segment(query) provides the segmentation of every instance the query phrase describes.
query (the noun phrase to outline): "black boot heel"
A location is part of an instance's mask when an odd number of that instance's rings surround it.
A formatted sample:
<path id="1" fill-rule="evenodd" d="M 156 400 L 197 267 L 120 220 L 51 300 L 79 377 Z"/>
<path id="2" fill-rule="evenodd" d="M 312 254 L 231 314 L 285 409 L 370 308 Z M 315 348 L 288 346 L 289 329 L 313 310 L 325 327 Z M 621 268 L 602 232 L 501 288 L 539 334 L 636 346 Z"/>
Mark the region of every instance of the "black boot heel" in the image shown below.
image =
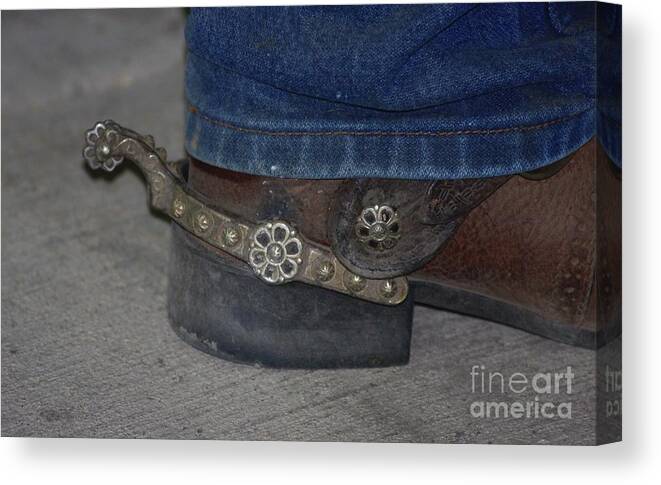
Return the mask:
<path id="1" fill-rule="evenodd" d="M 200 350 L 227 360 L 270 367 L 291 368 L 329 368 L 374 367 L 406 364 L 409 358 L 413 304 L 412 296 L 398 306 L 387 306 L 368 302 L 342 294 L 296 282 L 276 286 L 262 283 L 244 263 L 212 253 L 193 236 L 174 224 L 170 268 L 170 281 L 168 301 L 170 318 L 173 328 L 182 339 Z"/>

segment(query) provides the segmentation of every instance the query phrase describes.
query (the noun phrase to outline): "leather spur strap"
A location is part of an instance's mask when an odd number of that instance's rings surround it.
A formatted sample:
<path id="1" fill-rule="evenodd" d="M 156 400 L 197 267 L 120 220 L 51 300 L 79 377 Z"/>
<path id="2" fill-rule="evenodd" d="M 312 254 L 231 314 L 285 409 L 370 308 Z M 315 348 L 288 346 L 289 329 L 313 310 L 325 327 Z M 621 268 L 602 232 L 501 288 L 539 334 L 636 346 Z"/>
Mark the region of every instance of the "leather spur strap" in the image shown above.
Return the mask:
<path id="1" fill-rule="evenodd" d="M 178 163 L 167 161 L 166 150 L 156 146 L 152 136 L 143 136 L 112 121 L 108 120 L 97 124 L 86 132 L 83 155 L 90 168 L 111 172 L 126 159 L 132 162 L 142 171 L 148 185 L 150 206 L 169 216 L 174 222 L 206 243 L 247 263 L 262 281 L 271 284 L 281 284 L 297 281 L 353 296 L 364 300 L 387 305 L 397 305 L 405 300 L 409 291 L 408 279 L 403 276 L 384 279 L 366 278 L 351 271 L 338 260 L 329 247 L 313 242 L 297 232 L 291 222 L 282 220 L 249 221 L 238 218 L 211 208 L 203 197 L 189 189 L 180 172 Z"/>

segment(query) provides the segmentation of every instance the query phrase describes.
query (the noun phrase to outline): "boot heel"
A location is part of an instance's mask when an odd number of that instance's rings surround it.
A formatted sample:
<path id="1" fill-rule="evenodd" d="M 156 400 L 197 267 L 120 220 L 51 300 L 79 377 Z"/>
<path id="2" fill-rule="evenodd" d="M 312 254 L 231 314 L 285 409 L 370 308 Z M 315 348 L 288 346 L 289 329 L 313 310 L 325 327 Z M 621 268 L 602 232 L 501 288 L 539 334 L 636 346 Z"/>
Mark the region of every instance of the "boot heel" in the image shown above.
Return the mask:
<path id="1" fill-rule="evenodd" d="M 222 257 L 202 245 L 195 237 L 173 224 L 168 303 L 171 322 L 176 333 L 184 340 L 198 349 L 223 359 L 250 364 L 282 368 L 329 368 L 374 367 L 407 364 L 409 357 L 413 303 L 411 295 L 404 303 L 393 307 L 372 303 L 331 291 L 297 282 L 276 286 L 263 283 L 242 263 L 227 257 Z"/>

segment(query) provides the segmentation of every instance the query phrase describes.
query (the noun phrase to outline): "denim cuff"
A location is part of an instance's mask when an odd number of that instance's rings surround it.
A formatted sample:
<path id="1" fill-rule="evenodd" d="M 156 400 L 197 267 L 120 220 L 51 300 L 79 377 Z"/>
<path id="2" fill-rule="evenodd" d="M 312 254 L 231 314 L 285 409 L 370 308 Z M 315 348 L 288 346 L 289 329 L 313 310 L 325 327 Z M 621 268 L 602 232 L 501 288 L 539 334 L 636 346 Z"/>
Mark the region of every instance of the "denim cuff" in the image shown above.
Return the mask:
<path id="1" fill-rule="evenodd" d="M 319 179 L 368 177 L 410 179 L 452 179 L 489 177 L 535 170 L 567 156 L 596 135 L 617 164 L 620 158 L 619 122 L 597 108 L 597 36 L 596 3 L 564 4 L 462 4 L 427 6 L 392 6 L 193 9 L 187 29 L 188 52 L 186 71 L 186 149 L 192 156 L 210 164 L 232 170 L 266 176 Z M 388 26 L 367 38 L 360 37 L 365 29 Z M 620 81 L 608 71 L 600 87 Z M 361 26 L 360 32 L 347 30 L 347 24 Z"/>

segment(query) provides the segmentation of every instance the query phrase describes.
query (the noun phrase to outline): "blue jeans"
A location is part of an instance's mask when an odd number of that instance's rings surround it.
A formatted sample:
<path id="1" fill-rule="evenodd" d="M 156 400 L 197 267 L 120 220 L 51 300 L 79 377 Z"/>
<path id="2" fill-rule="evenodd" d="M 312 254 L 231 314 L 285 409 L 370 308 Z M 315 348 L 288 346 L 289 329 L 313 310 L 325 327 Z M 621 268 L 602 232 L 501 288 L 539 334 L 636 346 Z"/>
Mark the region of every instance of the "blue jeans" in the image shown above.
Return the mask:
<path id="1" fill-rule="evenodd" d="M 593 2 L 528 3 L 236 8 L 193 8 L 187 26 L 186 96 L 188 102 L 186 148 L 192 156 L 217 166 L 258 175 L 303 178 L 376 177 L 410 179 L 448 179 L 488 177 L 534 170 L 564 157 L 596 135 L 616 165 L 621 163 L 621 49 L 621 7 Z"/>

